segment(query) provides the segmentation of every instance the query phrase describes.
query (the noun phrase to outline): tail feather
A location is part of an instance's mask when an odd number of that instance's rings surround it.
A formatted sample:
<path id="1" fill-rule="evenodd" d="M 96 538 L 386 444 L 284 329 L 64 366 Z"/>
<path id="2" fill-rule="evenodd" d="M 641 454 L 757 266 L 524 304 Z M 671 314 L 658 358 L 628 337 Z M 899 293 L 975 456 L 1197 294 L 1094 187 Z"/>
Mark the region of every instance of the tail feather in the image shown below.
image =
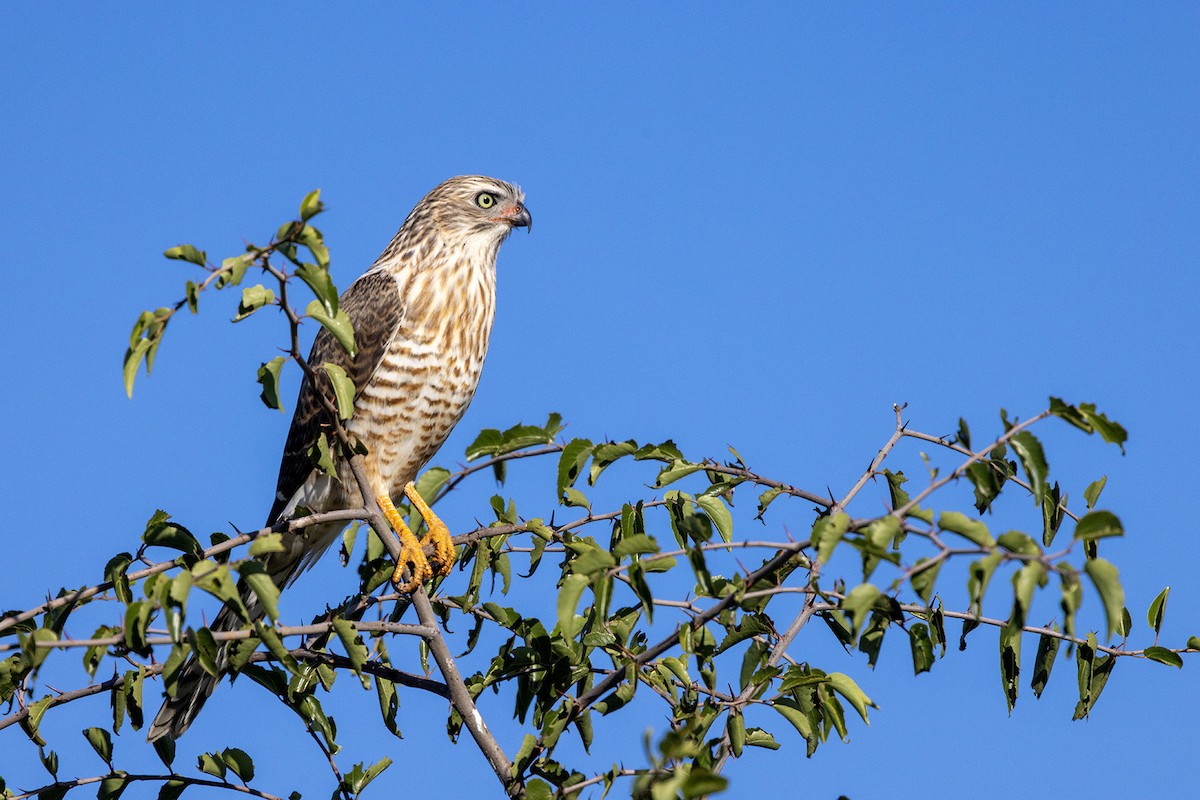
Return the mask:
<path id="1" fill-rule="evenodd" d="M 187 730 L 224 676 L 226 661 L 226 649 L 220 646 L 216 659 L 218 674 L 214 676 L 205 671 L 193 656 L 188 658 L 181 669 L 174 696 L 167 696 L 149 728 L 147 738 L 150 743 L 166 736 L 176 740 Z M 278 587 L 285 587 L 311 566 L 336 538 L 337 533 L 344 527 L 343 522 L 310 526 L 307 536 L 295 535 L 285 536 L 285 551 L 269 553 L 263 560 L 268 574 Z M 208 628 L 215 633 L 236 630 L 244 625 L 240 613 L 225 605 Z M 263 616 L 264 611 L 254 592 L 243 584 L 239 584 L 239 593 L 252 621 L 256 621 Z"/>
<path id="2" fill-rule="evenodd" d="M 226 657 L 224 647 L 218 650 L 216 659 L 219 671 L 216 676 L 206 672 L 194 656 L 188 658 L 181 669 L 177 682 L 174 696 L 167 695 L 148 731 L 147 740 L 153 742 L 164 737 L 177 739 L 187 730 L 222 679 Z M 228 607 L 223 607 L 210 627 L 213 632 L 229 631 L 241 627 L 241 621 L 236 613 Z M 242 594 L 245 602 L 247 591 L 243 590 Z"/>

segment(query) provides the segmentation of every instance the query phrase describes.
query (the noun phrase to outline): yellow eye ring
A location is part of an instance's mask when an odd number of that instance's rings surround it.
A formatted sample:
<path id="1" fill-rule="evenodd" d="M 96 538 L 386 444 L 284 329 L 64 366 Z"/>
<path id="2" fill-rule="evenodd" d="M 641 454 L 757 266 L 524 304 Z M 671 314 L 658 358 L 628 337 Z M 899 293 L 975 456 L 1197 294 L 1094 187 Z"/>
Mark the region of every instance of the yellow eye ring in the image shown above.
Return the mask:
<path id="1" fill-rule="evenodd" d="M 488 192 L 481 192 L 476 196 L 475 201 L 480 208 L 489 209 L 495 205 L 497 201 L 495 195 Z"/>

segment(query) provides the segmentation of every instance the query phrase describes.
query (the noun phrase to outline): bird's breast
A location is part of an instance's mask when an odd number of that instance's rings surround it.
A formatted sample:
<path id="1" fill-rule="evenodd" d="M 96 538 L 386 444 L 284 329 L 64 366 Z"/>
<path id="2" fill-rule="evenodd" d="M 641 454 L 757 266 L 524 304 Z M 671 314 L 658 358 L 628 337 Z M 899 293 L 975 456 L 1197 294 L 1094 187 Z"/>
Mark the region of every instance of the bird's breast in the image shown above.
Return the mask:
<path id="1" fill-rule="evenodd" d="M 424 297 L 423 316 L 406 315 L 386 349 L 377 370 L 360 394 L 350 428 L 361 440 L 372 443 L 372 450 L 366 458 L 368 476 L 395 497 L 439 449 L 466 410 L 476 390 L 487 351 L 494 310 L 490 287 L 461 285 L 437 298 Z"/>

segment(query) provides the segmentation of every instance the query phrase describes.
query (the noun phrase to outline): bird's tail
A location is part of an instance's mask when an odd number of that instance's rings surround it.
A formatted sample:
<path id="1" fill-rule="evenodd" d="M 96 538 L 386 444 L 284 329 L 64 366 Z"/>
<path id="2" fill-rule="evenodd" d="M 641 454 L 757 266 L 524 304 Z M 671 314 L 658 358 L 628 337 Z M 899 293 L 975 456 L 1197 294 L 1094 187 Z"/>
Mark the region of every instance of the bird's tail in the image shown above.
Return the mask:
<path id="1" fill-rule="evenodd" d="M 218 647 L 216 658 L 217 676 L 204 670 L 194 656 L 190 656 L 181 668 L 173 696 L 168 695 L 149 728 L 147 739 L 152 742 L 164 737 L 177 739 L 187 730 L 222 679 L 227 661 L 226 647 Z M 309 567 L 330 545 L 344 524 L 338 522 L 311 526 L 304 535 L 285 535 L 283 540 L 284 550 L 270 553 L 261 558 L 267 573 L 277 587 L 284 588 Z M 228 605 L 223 606 L 208 629 L 215 633 L 236 630 L 245 625 L 239 612 Z M 263 617 L 264 611 L 254 592 L 243 583 L 239 583 L 240 596 L 252 622 Z"/>
<path id="2" fill-rule="evenodd" d="M 148 731 L 147 740 L 153 742 L 164 737 L 177 739 L 187 730 L 222 679 L 226 660 L 225 647 L 219 647 L 216 659 L 219 672 L 215 676 L 204 670 L 194 655 L 190 656 L 181 669 L 175 685 L 175 693 L 166 697 Z M 239 629 L 243 624 L 239 614 L 230 607 L 225 605 L 219 612 L 210 628 L 214 633 Z M 252 601 L 257 606 L 253 593 L 242 587 L 242 599 L 253 612 L 257 609 L 249 607 Z M 256 617 L 262 615 L 261 608 Z"/>

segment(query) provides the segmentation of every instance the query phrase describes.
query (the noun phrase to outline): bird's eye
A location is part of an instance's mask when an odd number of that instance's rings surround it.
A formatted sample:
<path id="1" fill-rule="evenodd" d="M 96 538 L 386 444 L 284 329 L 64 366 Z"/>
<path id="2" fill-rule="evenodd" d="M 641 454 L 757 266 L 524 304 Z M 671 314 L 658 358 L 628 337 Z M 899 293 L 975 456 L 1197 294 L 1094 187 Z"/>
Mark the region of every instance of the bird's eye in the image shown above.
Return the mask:
<path id="1" fill-rule="evenodd" d="M 493 207 L 496 203 L 496 196 L 488 192 L 480 192 L 475 199 L 476 203 L 480 208 L 487 209 Z"/>

